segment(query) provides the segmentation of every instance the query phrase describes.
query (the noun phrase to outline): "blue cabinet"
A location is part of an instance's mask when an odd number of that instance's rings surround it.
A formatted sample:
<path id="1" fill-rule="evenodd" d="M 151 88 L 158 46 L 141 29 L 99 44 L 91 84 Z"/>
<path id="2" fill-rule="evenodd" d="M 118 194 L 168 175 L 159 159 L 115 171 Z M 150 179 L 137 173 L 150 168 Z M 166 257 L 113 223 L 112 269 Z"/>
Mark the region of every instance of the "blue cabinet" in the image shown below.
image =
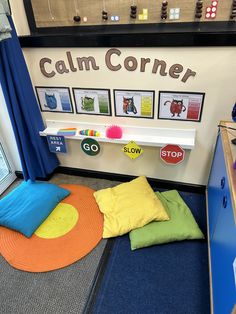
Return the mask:
<path id="1" fill-rule="evenodd" d="M 208 215 L 208 224 L 209 246 L 210 252 L 211 274 L 212 295 L 213 311 L 214 314 L 230 314 L 236 302 L 236 292 L 233 265 L 234 260 L 236 257 L 236 228 L 234 216 L 234 211 L 231 197 L 231 188 L 229 184 L 229 178 L 227 173 L 225 156 L 222 135 L 218 135 L 215 152 L 210 175 L 207 191 Z"/>
<path id="2" fill-rule="evenodd" d="M 212 165 L 208 186 L 208 201 L 210 198 L 210 202 L 208 202 L 209 226 L 209 234 L 211 239 L 214 233 L 217 218 L 219 214 L 222 203 L 223 191 L 225 187 L 225 181 L 227 180 L 226 175 L 226 171 L 223 151 L 221 138 L 218 137 L 215 150 L 214 159 Z"/>

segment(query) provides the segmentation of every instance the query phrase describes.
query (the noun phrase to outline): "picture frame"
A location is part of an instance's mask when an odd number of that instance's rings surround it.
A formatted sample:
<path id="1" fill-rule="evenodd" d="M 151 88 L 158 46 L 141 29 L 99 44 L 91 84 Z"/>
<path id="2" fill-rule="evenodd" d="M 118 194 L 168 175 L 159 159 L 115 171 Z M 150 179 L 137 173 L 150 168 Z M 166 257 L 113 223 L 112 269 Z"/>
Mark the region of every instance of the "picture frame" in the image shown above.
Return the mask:
<path id="1" fill-rule="evenodd" d="M 165 91 L 159 91 L 158 110 L 158 114 L 157 119 L 161 119 L 183 121 L 201 122 L 201 120 L 204 101 L 205 97 L 205 93 L 197 92 L 189 92 L 183 91 L 185 92 Z"/>
<path id="2" fill-rule="evenodd" d="M 46 112 L 67 113 L 74 113 L 74 110 L 71 97 L 70 90 L 68 87 L 59 87 L 39 86 L 35 86 L 36 93 L 41 112 Z"/>
<path id="3" fill-rule="evenodd" d="M 114 91 L 113 89 L 114 95 L 115 116 L 119 117 L 123 117 L 144 118 L 153 119 L 154 117 L 155 90 L 125 90 L 115 89 Z"/>
<path id="4" fill-rule="evenodd" d="M 83 88 L 74 87 L 72 88 L 75 105 L 77 115 L 78 114 L 97 115 L 101 115 L 110 116 L 112 115 L 110 90 L 109 89 L 93 88 Z"/>

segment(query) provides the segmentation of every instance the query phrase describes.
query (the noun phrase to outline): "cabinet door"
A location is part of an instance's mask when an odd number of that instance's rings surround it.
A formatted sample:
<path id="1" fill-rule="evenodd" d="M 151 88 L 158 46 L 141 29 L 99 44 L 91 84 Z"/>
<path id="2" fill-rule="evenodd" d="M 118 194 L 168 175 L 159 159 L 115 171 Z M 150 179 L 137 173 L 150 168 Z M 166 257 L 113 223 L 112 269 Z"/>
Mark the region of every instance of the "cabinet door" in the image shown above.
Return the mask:
<path id="1" fill-rule="evenodd" d="M 223 151 L 221 139 L 220 135 L 218 135 L 216 145 L 213 162 L 212 165 L 209 180 L 207 189 L 208 193 L 208 215 L 209 231 L 209 235 L 210 239 L 212 239 L 214 232 L 217 219 L 221 206 L 221 201 L 223 193 L 222 192 L 225 186 L 226 176 L 226 171 Z"/>
<path id="2" fill-rule="evenodd" d="M 233 263 L 236 256 L 236 229 L 233 211 L 232 207 L 231 198 L 228 182 L 226 178 L 224 187 L 221 191 L 220 207 L 214 229 L 214 233 L 210 242 L 212 275 L 213 298 L 214 314 L 230 314 L 236 302 L 236 296 L 235 281 L 233 267 Z"/>

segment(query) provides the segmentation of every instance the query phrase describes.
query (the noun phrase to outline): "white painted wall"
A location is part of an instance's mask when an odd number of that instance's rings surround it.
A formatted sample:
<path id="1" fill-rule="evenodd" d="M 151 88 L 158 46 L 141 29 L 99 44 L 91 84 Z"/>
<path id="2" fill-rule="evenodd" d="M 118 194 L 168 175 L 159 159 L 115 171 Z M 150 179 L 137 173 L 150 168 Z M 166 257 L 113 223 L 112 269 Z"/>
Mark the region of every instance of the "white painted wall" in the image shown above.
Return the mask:
<path id="1" fill-rule="evenodd" d="M 13 17 L 15 27 L 18 34 L 22 36 L 24 35 L 28 35 L 30 34 L 30 30 L 28 24 L 24 7 L 23 0 L 9 0 L 10 5 L 12 14 L 12 19 Z"/>
<path id="2" fill-rule="evenodd" d="M 135 175 L 143 174 L 150 177 L 196 184 L 206 184 L 208 178 L 216 134 L 219 120 L 231 120 L 231 110 L 236 98 L 236 47 L 205 47 L 203 48 L 136 48 L 120 49 L 123 54 L 119 58 L 122 65 L 122 60 L 129 55 L 135 56 L 138 60 L 142 57 L 165 60 L 168 65 L 178 63 L 197 72 L 196 78 L 191 78 L 185 83 L 168 76 L 164 77 L 157 74 L 152 74 L 149 66 L 143 74 L 138 71 L 132 72 L 123 69 L 117 72 L 110 71 L 105 65 L 104 56 L 108 48 L 84 48 L 24 49 L 24 53 L 33 84 L 43 86 L 60 86 L 90 88 L 129 89 L 150 89 L 156 91 L 155 112 L 155 120 L 143 119 L 123 118 L 69 114 L 51 113 L 43 113 L 43 119 L 69 120 L 93 123 L 138 125 L 143 126 L 179 128 L 196 128 L 197 132 L 196 146 L 194 150 L 188 151 L 184 162 L 176 166 L 168 166 L 159 160 L 159 148 L 144 148 L 144 154 L 134 161 L 131 160 L 121 152 L 122 146 L 113 144 L 102 144 L 102 153 L 96 157 L 89 157 L 80 150 L 80 142 L 70 140 L 68 144 L 69 154 L 59 156 L 62 165 L 64 166 L 119 173 Z M 156 119 L 157 113 L 158 95 L 158 90 L 177 91 L 205 92 L 206 94 L 203 111 L 201 123 L 161 120 Z M 79 71 L 47 78 L 41 74 L 39 67 L 39 62 L 42 57 L 49 57 L 54 61 L 66 59 L 66 51 L 71 51 L 73 57 L 93 55 L 100 66 L 100 71 Z M 24 16 L 20 14 L 14 15 L 16 24 L 19 30 L 21 23 L 25 23 Z M 26 34 L 28 30 L 26 26 L 21 33 Z M 112 109 L 114 114 L 114 105 L 112 100 Z"/>

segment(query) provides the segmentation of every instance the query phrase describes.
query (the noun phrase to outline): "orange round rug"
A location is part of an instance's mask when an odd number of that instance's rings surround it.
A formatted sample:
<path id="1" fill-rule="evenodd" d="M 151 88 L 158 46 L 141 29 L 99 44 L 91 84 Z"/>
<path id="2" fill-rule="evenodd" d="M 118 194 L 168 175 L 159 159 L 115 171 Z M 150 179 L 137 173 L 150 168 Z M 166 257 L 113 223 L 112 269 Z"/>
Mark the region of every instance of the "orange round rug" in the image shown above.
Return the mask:
<path id="1" fill-rule="evenodd" d="M 8 229 L 4 227 L 0 227 L 0 254 L 7 260 L 9 264 L 18 269 L 30 272 L 45 272 L 65 267 L 79 260 L 87 254 L 98 244 L 102 237 L 103 223 L 103 217 L 93 196 L 94 190 L 84 186 L 76 185 L 69 185 L 65 184 L 60 186 L 71 191 L 71 194 L 62 201 L 52 212 L 39 228 L 35 232 L 31 238 L 27 238 L 18 232 Z"/>

